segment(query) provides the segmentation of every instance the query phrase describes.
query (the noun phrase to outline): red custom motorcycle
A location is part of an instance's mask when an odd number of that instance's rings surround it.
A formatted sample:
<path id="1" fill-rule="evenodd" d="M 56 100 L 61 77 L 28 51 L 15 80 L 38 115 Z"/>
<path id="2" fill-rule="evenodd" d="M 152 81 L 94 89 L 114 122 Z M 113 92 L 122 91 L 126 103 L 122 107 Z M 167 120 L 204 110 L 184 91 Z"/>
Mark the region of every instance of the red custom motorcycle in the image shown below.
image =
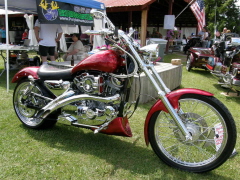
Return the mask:
<path id="1" fill-rule="evenodd" d="M 212 47 L 210 48 L 195 47 L 191 47 L 188 51 L 187 62 L 186 67 L 187 71 L 189 71 L 193 68 L 198 68 L 207 69 L 211 71 L 212 71 L 217 63 L 220 62 L 222 63 L 224 60 L 224 56 L 227 45 L 236 34 L 234 33 L 226 33 L 222 36 L 221 40 L 219 39 L 214 42 Z"/>
<path id="2" fill-rule="evenodd" d="M 30 128 L 44 128 L 53 126 L 56 122 L 62 119 L 73 126 L 91 129 L 95 133 L 101 133 L 131 137 L 132 135 L 128 119 L 130 114 L 129 109 L 131 105 L 129 102 L 129 94 L 131 90 L 131 84 L 133 76 L 141 72 L 145 73 L 158 93 L 159 99 L 150 109 L 146 118 L 144 130 L 146 145 L 150 143 L 157 156 L 167 164 L 178 169 L 194 172 L 204 172 L 212 170 L 220 166 L 229 158 L 233 151 L 236 141 L 236 127 L 232 116 L 227 108 L 209 92 L 196 89 L 181 89 L 171 92 L 166 86 L 154 68 L 153 64 L 149 59 L 146 52 L 142 51 L 137 43 L 131 38 L 131 34 L 126 34 L 121 30 L 116 31 L 115 27 L 111 22 L 103 13 L 96 11 L 92 11 L 94 18 L 104 18 L 108 25 L 108 29 L 104 29 L 97 31 L 89 31 L 86 33 L 104 36 L 115 50 L 107 50 L 94 54 L 83 60 L 73 67 L 69 67 L 54 65 L 43 65 L 40 67 L 30 67 L 20 70 L 13 78 L 12 82 L 17 84 L 13 96 L 13 105 L 16 113 L 21 122 L 26 126 Z"/>
<path id="3" fill-rule="evenodd" d="M 189 52 L 187 57 L 187 61 L 186 68 L 189 72 L 192 68 L 201 68 L 205 69 L 210 70 L 211 74 L 218 78 L 219 82 L 223 87 L 231 89 L 237 91 L 239 96 L 240 88 L 240 37 L 233 37 L 232 38 L 233 34 L 227 34 L 224 41 L 219 41 L 215 42 L 212 48 L 192 48 L 188 50 Z"/>

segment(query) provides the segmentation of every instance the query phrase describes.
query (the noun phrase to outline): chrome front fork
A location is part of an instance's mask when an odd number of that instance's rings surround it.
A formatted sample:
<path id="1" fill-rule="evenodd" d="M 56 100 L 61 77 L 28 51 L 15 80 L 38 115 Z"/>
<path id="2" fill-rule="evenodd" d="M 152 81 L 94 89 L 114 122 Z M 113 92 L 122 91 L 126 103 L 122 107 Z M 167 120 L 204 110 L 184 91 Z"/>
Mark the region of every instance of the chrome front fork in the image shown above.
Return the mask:
<path id="1" fill-rule="evenodd" d="M 166 97 L 166 93 L 170 93 L 171 91 L 167 88 L 165 84 L 161 78 L 158 74 L 153 66 L 153 64 L 145 64 L 135 49 L 137 46 L 134 42 L 130 42 L 130 39 L 124 33 L 120 31 L 119 33 L 126 41 L 129 46 L 129 47 L 136 59 L 136 60 L 138 63 L 139 68 L 141 68 L 149 79 L 152 84 L 156 90 L 158 94 L 158 96 L 162 101 L 170 114 L 173 118 L 175 122 L 184 136 L 186 137 L 186 141 L 188 140 L 192 140 L 192 136 L 191 135 L 184 124 L 174 108 L 172 106 L 169 101 Z M 133 43 L 135 47 L 136 46 L 134 49 L 133 45 Z"/>
<path id="2" fill-rule="evenodd" d="M 160 98 L 170 114 L 173 118 L 175 122 L 184 136 L 185 136 L 186 140 L 191 140 L 192 138 L 191 134 L 189 132 L 179 116 L 176 111 L 170 103 L 165 94 L 171 92 L 166 86 L 165 84 L 158 74 L 153 65 L 144 65 L 142 68 L 144 72 L 149 79 L 152 84 L 157 91 L 158 93 L 158 97 Z M 161 87 L 158 86 L 160 85 Z"/>

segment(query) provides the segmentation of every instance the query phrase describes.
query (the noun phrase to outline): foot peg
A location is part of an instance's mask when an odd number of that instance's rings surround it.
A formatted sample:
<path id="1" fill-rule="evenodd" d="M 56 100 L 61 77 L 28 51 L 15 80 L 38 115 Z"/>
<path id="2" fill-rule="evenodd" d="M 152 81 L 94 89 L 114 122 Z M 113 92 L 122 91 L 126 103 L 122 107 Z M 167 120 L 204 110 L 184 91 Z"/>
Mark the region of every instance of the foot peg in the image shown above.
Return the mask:
<path id="1" fill-rule="evenodd" d="M 109 121 L 105 123 L 100 126 L 98 126 L 100 127 L 94 130 L 94 134 L 96 134 L 100 132 L 102 130 L 108 126 L 111 121 Z"/>

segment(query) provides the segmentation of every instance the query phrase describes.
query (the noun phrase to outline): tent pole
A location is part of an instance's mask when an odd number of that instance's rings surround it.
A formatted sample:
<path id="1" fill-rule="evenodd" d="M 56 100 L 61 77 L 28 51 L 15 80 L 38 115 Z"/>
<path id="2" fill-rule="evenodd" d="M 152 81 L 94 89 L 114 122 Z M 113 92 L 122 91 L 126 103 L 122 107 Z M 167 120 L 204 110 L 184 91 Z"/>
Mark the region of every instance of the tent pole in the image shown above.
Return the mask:
<path id="1" fill-rule="evenodd" d="M 8 9 L 7 0 L 5 0 L 5 11 L 6 11 L 5 15 L 5 19 L 6 35 L 6 48 L 7 46 L 6 51 L 6 55 L 7 59 L 6 57 L 7 63 L 6 62 L 7 73 L 7 80 L 6 78 L 7 86 L 7 92 L 9 92 L 9 33 L 8 18 Z"/>

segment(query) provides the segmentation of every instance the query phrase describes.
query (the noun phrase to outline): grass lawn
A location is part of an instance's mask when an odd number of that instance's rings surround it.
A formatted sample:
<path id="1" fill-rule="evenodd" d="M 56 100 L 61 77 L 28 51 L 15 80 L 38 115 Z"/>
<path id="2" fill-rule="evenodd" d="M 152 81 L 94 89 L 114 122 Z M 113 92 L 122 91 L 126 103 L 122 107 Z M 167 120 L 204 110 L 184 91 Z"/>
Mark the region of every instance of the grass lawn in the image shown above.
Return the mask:
<path id="1" fill-rule="evenodd" d="M 130 121 L 133 134 L 132 138 L 119 137 L 100 134 L 94 135 L 91 131 L 74 127 L 58 124 L 53 129 L 43 130 L 34 130 L 25 128 L 18 119 L 15 114 L 12 105 L 12 96 L 15 84 L 10 84 L 10 89 L 8 93 L 6 91 L 6 72 L 0 78 L 0 150 L 1 154 L 0 159 L 0 179 L 5 180 L 32 179 L 30 180 L 41 179 L 69 179 L 73 180 L 78 179 L 105 179 L 113 180 L 132 179 L 169 180 L 173 179 L 182 180 L 232 180 L 239 179 L 240 159 L 239 155 L 232 158 L 219 168 L 208 173 L 200 174 L 196 174 L 180 171 L 169 167 L 159 160 L 150 147 L 146 147 L 144 139 L 144 121 L 148 111 L 153 102 L 140 105 Z M 187 72 L 185 68 L 186 55 L 173 53 L 165 56 L 163 61 L 168 62 L 172 59 L 181 58 L 183 63 L 182 79 L 181 88 L 197 88 L 212 92 L 221 101 L 227 106 L 235 119 L 238 131 L 239 131 L 240 116 L 239 109 L 240 97 L 231 97 L 220 94 L 228 91 L 219 86 L 216 79 L 207 71 L 197 69 Z M 10 80 L 16 72 L 17 71 L 10 71 Z M 239 148 L 239 139 L 236 145 L 237 152 Z M 3 64 L 0 64 L 0 72 L 3 68 Z"/>

